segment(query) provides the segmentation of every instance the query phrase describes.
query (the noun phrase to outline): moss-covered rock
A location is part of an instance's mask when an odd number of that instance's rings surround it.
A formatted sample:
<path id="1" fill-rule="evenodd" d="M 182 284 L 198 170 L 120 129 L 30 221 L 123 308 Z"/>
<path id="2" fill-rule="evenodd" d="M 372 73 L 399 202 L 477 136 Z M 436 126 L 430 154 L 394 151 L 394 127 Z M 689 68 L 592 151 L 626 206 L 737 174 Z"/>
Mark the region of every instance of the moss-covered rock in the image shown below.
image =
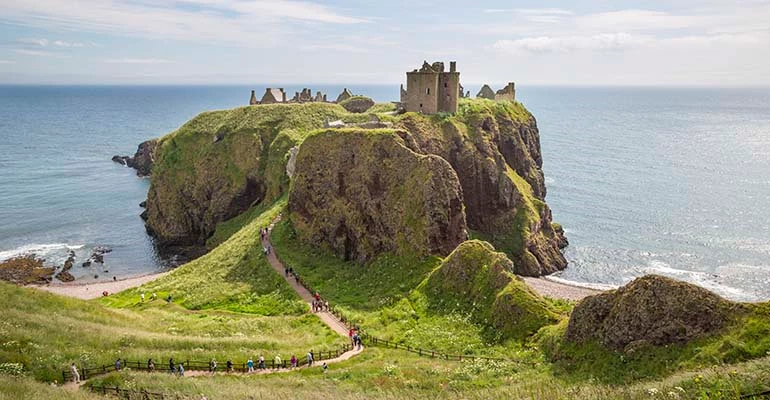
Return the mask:
<path id="1" fill-rule="evenodd" d="M 330 129 L 316 132 L 304 141 L 297 156 L 296 169 L 289 199 L 290 218 L 300 239 L 309 243 L 326 245 L 335 253 L 346 260 L 367 261 L 380 253 L 391 252 L 408 255 L 448 254 L 466 237 L 466 228 L 461 189 L 455 172 L 444 159 L 431 155 L 420 155 L 408 149 L 393 130 L 341 130 Z"/>
<path id="2" fill-rule="evenodd" d="M 589 297 L 580 302 L 573 311 L 564 337 L 572 343 L 597 342 L 613 350 L 621 350 L 649 345 L 664 345 L 676 343 L 684 343 L 694 339 L 719 332 L 733 319 L 746 311 L 746 306 L 726 300 L 711 292 L 695 285 L 656 275 L 650 275 L 637 279 L 625 286 L 613 291 Z"/>
<path id="3" fill-rule="evenodd" d="M 288 105 L 265 105 L 202 113 L 172 133 L 161 138 L 157 145 L 147 202 L 147 228 L 164 248 L 171 247 L 175 252 L 190 247 L 196 250 L 201 248 L 218 223 L 238 215 L 257 203 L 275 200 L 289 188 L 286 170 L 289 149 L 299 144 L 311 130 L 322 127 L 325 121 L 343 118 L 348 114 L 340 105 L 321 103 Z"/>
<path id="4" fill-rule="evenodd" d="M 339 103 L 339 104 L 349 112 L 354 113 L 364 113 L 376 104 L 371 98 L 363 96 L 354 96 L 350 98 Z"/>
<path id="5" fill-rule="evenodd" d="M 31 255 L 13 258 L 0 262 L 0 280 L 2 280 L 22 285 L 31 284 L 43 284 L 50 283 L 56 268 L 44 267 L 44 260 Z"/>
<path id="6" fill-rule="evenodd" d="M 463 243 L 453 251 L 419 288 L 427 297 L 429 310 L 440 313 L 457 313 L 470 315 L 474 322 L 485 327 L 488 338 L 492 340 L 522 339 L 534 334 L 540 327 L 557 322 L 558 316 L 551 306 L 519 278 L 512 274 L 513 263 L 504 253 L 496 252 L 491 244 L 477 240 L 470 240 Z"/>
<path id="7" fill-rule="evenodd" d="M 544 201 L 546 192 L 543 175 L 538 130 L 534 117 L 519 103 L 463 99 L 455 116 L 428 116 L 408 112 L 395 123 L 405 133 L 403 137 L 408 146 L 417 152 L 437 155 L 447 160 L 457 172 L 463 189 L 468 225 L 479 237 L 489 241 L 513 258 L 515 271 L 518 275 L 535 276 L 547 274 L 564 268 L 567 262 L 559 250 L 566 242 L 561 231 L 554 230 L 550 210 Z"/>

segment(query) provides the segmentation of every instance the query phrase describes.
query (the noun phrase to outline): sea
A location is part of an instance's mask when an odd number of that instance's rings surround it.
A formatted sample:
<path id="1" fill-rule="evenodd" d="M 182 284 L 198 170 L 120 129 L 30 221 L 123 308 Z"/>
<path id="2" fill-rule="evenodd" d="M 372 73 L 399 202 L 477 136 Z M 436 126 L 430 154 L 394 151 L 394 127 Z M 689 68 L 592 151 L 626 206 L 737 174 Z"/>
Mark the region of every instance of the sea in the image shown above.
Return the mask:
<path id="1" fill-rule="evenodd" d="M 548 279 L 597 288 L 618 287 L 643 274 L 659 274 L 695 283 L 732 299 L 744 301 L 770 300 L 770 93 L 767 89 L 725 88 L 543 87 L 519 85 L 516 95 L 538 119 L 549 203 L 555 220 L 563 225 L 571 245 L 565 250 L 569 267 Z M 252 88 L 259 96 L 266 87 L 281 84 L 241 86 L 0 86 L 0 260 L 32 253 L 53 265 L 62 265 L 71 250 L 77 255 L 72 273 L 82 282 L 134 276 L 166 270 L 175 262 L 159 258 L 139 216 L 150 182 L 136 176 L 135 171 L 110 161 L 113 155 L 133 155 L 139 142 L 169 133 L 200 112 L 246 105 Z M 382 102 L 398 99 L 398 85 L 286 85 L 289 94 L 307 87 L 335 97 L 344 87 Z M 111 248 L 103 265 L 80 266 L 99 245 Z M 479 88 L 470 85 L 466 88 L 475 93 Z"/>

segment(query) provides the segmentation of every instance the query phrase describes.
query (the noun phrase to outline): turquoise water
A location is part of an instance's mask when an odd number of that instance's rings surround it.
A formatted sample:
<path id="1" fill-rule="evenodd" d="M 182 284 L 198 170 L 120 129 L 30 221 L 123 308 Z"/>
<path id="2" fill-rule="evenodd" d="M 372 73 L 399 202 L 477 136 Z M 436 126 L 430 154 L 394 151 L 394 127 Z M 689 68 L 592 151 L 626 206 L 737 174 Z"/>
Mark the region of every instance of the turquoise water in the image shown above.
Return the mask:
<path id="1" fill-rule="evenodd" d="M 770 158 L 770 95 L 764 90 L 728 89 L 637 89 L 520 87 L 517 95 L 536 116 L 540 127 L 548 197 L 555 219 L 564 225 L 571 243 L 566 252 L 571 265 L 554 279 L 593 284 L 616 286 L 645 273 L 658 273 L 694 282 L 730 297 L 743 300 L 770 299 Z M 70 247 L 79 256 L 73 271 L 80 280 L 129 276 L 166 269 L 169 262 L 159 260 L 138 216 L 149 182 L 109 159 L 116 154 L 132 154 L 139 142 L 171 131 L 199 112 L 245 105 L 251 87 L 34 87 L 0 86 L 0 260 L 24 252 L 35 252 L 53 263 L 62 264 Z M 384 102 L 398 97 L 398 86 L 350 87 L 354 91 Z M 95 246 L 110 246 L 114 251 L 105 256 L 105 268 L 79 267 Z M 306 85 L 335 96 L 343 87 Z M 302 89 L 285 85 L 290 92 Z"/>

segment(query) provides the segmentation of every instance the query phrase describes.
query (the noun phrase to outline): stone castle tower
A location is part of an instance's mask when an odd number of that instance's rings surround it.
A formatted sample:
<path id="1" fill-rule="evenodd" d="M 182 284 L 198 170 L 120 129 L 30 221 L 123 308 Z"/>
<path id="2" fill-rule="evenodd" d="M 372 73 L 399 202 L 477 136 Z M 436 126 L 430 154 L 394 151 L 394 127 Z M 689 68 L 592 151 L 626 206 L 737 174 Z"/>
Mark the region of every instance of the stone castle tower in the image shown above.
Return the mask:
<path id="1" fill-rule="evenodd" d="M 451 60 L 449 71 L 445 72 L 443 62 L 435 62 L 431 65 L 424 61 L 421 68 L 407 73 L 407 90 L 401 89 L 401 100 L 405 105 L 406 111 L 419 112 L 430 114 L 441 112 L 456 113 L 460 95 L 459 74 L 456 70 L 456 62 Z"/>

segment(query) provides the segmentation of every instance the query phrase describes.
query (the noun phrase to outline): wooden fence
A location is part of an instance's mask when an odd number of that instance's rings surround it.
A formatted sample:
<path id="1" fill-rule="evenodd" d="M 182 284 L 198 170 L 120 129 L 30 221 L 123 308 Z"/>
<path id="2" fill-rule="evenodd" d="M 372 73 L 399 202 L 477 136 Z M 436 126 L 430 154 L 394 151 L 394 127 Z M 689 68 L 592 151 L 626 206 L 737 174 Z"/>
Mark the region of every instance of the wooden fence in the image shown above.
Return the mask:
<path id="1" fill-rule="evenodd" d="M 85 380 L 95 376 L 112 372 L 117 370 L 117 364 L 92 367 L 81 367 L 79 370 L 81 380 Z M 352 350 L 352 345 L 346 344 L 335 350 L 313 352 L 313 357 L 315 362 L 336 358 L 348 351 Z M 183 361 L 175 362 L 175 367 L 181 364 L 186 371 L 210 371 L 210 361 L 188 360 Z M 121 360 L 121 369 L 127 369 L 143 371 L 151 371 L 147 361 Z M 286 359 L 282 359 L 280 364 L 276 363 L 275 359 L 265 360 L 264 369 L 285 369 L 292 368 L 290 360 Z M 233 372 L 248 372 L 248 367 L 246 362 L 233 363 Z M 171 373 L 169 363 L 164 364 L 156 363 L 153 371 Z M 63 383 L 72 380 L 73 376 L 70 370 L 66 370 L 62 372 Z M 303 355 L 297 359 L 297 366 L 304 366 L 308 364 L 307 355 Z M 218 362 L 216 372 L 227 372 L 226 362 Z M 254 361 L 254 370 L 260 370 L 259 361 Z"/>

